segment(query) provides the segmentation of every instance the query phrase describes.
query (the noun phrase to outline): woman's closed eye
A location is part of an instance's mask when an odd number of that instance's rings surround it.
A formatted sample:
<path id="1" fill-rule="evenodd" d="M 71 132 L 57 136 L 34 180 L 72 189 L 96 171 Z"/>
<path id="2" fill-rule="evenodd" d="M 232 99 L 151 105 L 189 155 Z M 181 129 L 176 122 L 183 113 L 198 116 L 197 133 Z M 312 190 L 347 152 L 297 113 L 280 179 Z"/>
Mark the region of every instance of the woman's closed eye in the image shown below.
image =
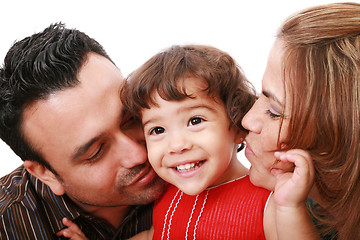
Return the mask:
<path id="1" fill-rule="evenodd" d="M 281 117 L 281 114 L 279 114 L 272 112 L 269 108 L 267 111 L 266 109 L 266 114 L 267 114 L 273 119 L 277 119 Z"/>

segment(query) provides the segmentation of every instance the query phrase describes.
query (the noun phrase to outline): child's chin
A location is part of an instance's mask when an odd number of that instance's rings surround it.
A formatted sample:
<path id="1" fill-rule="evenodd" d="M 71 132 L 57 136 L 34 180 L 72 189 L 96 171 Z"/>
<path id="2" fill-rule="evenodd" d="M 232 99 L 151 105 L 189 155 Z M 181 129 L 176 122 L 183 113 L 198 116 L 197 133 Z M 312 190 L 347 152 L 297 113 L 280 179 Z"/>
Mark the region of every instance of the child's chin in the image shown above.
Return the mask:
<path id="1" fill-rule="evenodd" d="M 189 195 L 194 196 L 199 194 L 206 189 L 201 189 L 187 188 L 181 187 L 183 188 L 178 188 L 186 194 Z"/>

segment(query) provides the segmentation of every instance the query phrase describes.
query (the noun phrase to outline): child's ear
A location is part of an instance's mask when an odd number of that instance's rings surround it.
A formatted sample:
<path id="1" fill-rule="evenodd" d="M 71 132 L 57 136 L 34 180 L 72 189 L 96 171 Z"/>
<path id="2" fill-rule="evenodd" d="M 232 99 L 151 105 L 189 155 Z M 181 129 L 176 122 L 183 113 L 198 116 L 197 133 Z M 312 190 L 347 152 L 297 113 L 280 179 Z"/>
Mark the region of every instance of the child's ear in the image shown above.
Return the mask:
<path id="1" fill-rule="evenodd" d="M 27 160 L 24 161 L 24 166 L 30 174 L 31 174 L 37 178 L 45 184 L 57 195 L 63 195 L 65 192 L 62 183 L 53 172 L 38 162 Z"/>
<path id="2" fill-rule="evenodd" d="M 244 142 L 242 141 L 244 141 L 247 134 L 247 132 L 245 132 L 245 131 L 238 128 L 236 128 L 235 131 L 236 135 L 235 138 L 235 142 L 236 144 L 240 144 Z"/>

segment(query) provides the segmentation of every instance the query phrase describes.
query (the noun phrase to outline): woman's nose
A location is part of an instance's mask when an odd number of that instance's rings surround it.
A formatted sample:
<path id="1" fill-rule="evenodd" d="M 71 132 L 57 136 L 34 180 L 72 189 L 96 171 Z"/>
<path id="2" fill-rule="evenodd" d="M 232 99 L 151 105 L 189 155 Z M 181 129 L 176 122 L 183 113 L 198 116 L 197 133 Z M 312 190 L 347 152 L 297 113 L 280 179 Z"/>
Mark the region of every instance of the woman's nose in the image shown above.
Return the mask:
<path id="1" fill-rule="evenodd" d="M 261 133 L 262 128 L 263 124 L 261 120 L 262 114 L 261 116 L 261 111 L 259 111 L 258 100 L 246 114 L 243 118 L 242 121 L 242 126 L 246 129 L 250 131 L 248 132 L 253 132 L 258 134 Z"/>

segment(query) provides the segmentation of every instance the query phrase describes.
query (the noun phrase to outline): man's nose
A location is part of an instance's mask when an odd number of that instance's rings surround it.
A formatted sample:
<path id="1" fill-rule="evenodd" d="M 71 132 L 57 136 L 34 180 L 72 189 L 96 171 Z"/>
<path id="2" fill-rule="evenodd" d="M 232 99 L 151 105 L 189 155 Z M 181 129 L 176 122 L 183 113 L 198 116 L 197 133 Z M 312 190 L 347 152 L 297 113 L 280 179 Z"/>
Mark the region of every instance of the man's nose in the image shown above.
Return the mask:
<path id="1" fill-rule="evenodd" d="M 116 157 L 121 161 L 121 165 L 125 168 L 129 169 L 141 164 L 142 164 L 147 161 L 147 153 L 145 145 L 145 141 L 137 138 L 130 137 L 127 135 L 121 133 L 117 136 L 115 145 Z"/>

